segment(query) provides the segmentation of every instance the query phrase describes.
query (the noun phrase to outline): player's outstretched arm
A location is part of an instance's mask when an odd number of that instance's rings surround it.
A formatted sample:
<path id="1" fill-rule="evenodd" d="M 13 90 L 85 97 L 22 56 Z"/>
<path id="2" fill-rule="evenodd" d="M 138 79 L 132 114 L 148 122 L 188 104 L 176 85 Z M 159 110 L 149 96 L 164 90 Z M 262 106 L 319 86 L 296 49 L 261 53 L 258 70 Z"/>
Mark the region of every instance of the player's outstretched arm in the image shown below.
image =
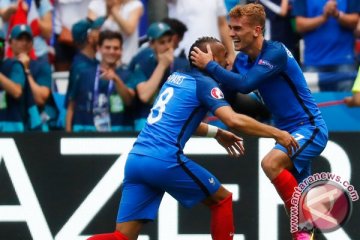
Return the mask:
<path id="1" fill-rule="evenodd" d="M 215 111 L 215 115 L 225 124 L 230 128 L 239 131 L 243 132 L 249 135 L 252 135 L 260 137 L 270 138 L 274 138 L 278 143 L 287 148 L 289 156 L 300 147 L 298 143 L 288 132 L 280 130 L 276 128 L 259 122 L 254 119 L 242 114 L 238 114 L 234 112 L 230 106 L 224 106 L 219 108 Z"/>
<path id="2" fill-rule="evenodd" d="M 244 154 L 245 149 L 244 148 L 243 143 L 243 139 L 232 133 L 223 129 L 210 125 L 203 123 L 201 123 L 197 129 L 195 133 L 196 135 L 201 136 L 213 137 L 217 140 L 220 145 L 224 147 L 230 156 L 237 157 Z"/>

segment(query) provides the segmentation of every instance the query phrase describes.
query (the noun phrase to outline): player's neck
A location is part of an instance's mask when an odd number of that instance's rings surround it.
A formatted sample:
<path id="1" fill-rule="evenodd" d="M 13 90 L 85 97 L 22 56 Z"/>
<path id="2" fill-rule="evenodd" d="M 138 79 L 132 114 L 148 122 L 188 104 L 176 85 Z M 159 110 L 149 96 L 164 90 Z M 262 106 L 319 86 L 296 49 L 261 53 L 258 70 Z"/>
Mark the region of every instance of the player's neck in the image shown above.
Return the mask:
<path id="1" fill-rule="evenodd" d="M 255 61 L 258 56 L 261 52 L 263 46 L 264 40 L 265 39 L 261 36 L 262 37 L 257 38 L 252 47 L 248 52 L 247 54 L 253 62 L 254 61 Z"/>

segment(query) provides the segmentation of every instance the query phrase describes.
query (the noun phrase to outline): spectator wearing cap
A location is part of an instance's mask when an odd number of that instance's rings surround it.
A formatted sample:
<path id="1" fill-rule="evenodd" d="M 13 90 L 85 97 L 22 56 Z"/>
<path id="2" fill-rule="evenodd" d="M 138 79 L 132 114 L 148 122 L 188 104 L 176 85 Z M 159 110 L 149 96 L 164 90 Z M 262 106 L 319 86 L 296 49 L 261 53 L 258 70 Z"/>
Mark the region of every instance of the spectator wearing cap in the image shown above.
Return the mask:
<path id="1" fill-rule="evenodd" d="M 187 30 L 187 26 L 184 23 L 177 19 L 171 18 L 164 18 L 164 19 L 160 21 L 170 26 L 170 27 L 173 32 L 172 40 L 174 51 L 178 48 L 180 43 L 183 39 L 184 35 L 188 29 Z M 189 62 L 187 58 L 187 54 L 185 52 L 183 48 L 182 51 L 174 58 L 174 62 L 171 66 L 171 72 L 177 71 L 181 71 L 184 72 L 189 70 L 190 66 Z"/>
<path id="2" fill-rule="evenodd" d="M 1 60 L 0 69 L 0 132 L 24 132 L 25 127 L 24 123 L 25 119 L 22 113 L 23 105 L 23 94 L 25 85 L 26 77 L 21 62 L 11 59 L 4 59 L 5 53 L 5 37 L 1 31 L 0 42 L 0 62 Z"/>
<path id="3" fill-rule="evenodd" d="M 50 39 L 52 35 L 52 14 L 53 8 L 49 0 L 35 0 L 31 1 L 36 5 L 34 9 L 36 13 L 33 15 L 38 15 L 38 20 L 34 21 L 33 25 L 35 30 L 34 33 L 33 43 L 36 57 L 44 60 L 48 61 L 49 48 L 47 43 Z M 20 1 L 6 0 L 0 0 L 0 14 L 4 23 L 5 32 L 10 33 L 9 24 L 11 21 L 11 17 L 17 12 L 20 5 L 17 3 Z M 30 6 L 27 5 L 26 1 L 23 1 L 22 8 L 29 14 Z"/>
<path id="4" fill-rule="evenodd" d="M 81 72 L 69 99 L 68 112 L 73 113 L 66 120 L 66 132 L 72 132 L 95 131 L 99 132 L 120 131 L 131 131 L 133 123 L 126 110 L 127 106 L 131 105 L 133 96 L 135 95 L 134 91 L 126 86 L 129 74 L 126 69 L 116 66 L 121 58 L 122 48 L 122 37 L 119 32 L 104 31 L 100 33 L 98 47 L 98 51 L 101 56 L 101 62 L 94 66 L 90 66 L 85 70 Z"/>
<path id="5" fill-rule="evenodd" d="M 120 32 L 124 38 L 122 62 L 126 64 L 130 64 L 129 63 L 138 50 L 139 34 L 138 28 L 140 21 L 140 19 L 144 12 L 144 7 L 141 0 L 92 0 L 89 5 L 88 12 L 88 18 L 93 19 L 100 16 L 106 16 L 106 20 L 101 30 L 108 30 Z"/>
<path id="6" fill-rule="evenodd" d="M 30 52 L 33 47 L 33 35 L 30 26 L 22 24 L 14 26 L 10 35 L 10 47 L 14 55 L 14 58 L 22 63 L 27 79 L 29 83 L 34 101 L 41 115 L 42 124 L 41 129 L 44 131 L 48 131 L 56 125 L 57 111 L 54 101 L 51 94 L 51 84 L 52 78 L 51 73 L 51 67 L 49 63 L 42 59 L 30 59 Z"/>
<path id="7" fill-rule="evenodd" d="M 136 90 L 136 94 L 134 110 L 134 116 L 135 130 L 140 131 L 144 126 L 148 115 L 152 106 L 154 98 L 165 81 L 170 74 L 170 68 L 174 61 L 174 52 L 172 40 L 173 31 L 171 29 L 167 24 L 160 22 L 155 22 L 148 27 L 147 36 L 149 40 L 149 46 L 141 49 L 131 62 L 128 69 L 132 72 L 130 79 L 131 86 Z"/>
<path id="8" fill-rule="evenodd" d="M 98 64 L 98 60 L 96 60 L 96 53 L 100 30 L 101 26 L 104 21 L 104 18 L 98 18 L 94 21 L 87 19 L 83 19 L 75 23 L 72 28 L 72 34 L 74 42 L 80 51 L 76 54 L 73 60 L 69 73 L 69 78 L 67 91 L 65 103 L 66 109 L 69 100 L 69 96 L 73 94 L 73 88 L 81 72 Z M 72 119 L 72 112 L 67 111 L 66 117 Z"/>

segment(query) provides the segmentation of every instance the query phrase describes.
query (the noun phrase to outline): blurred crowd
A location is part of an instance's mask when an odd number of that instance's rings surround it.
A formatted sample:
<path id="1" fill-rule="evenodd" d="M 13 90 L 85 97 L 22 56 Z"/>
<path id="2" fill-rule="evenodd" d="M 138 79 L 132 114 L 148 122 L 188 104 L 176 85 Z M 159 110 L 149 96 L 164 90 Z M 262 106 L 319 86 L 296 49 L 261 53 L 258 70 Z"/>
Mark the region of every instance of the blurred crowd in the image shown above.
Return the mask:
<path id="1" fill-rule="evenodd" d="M 189 70 L 188 51 L 197 38 L 204 36 L 212 36 L 221 40 L 227 48 L 230 66 L 236 56 L 227 24 L 227 13 L 233 6 L 253 1 L 239 0 L 40 0 L 0 0 L 0 15 L 2 20 L 0 35 L 0 132 L 46 131 L 56 131 L 79 132 L 140 131 L 144 125 L 158 91 L 169 75 L 175 71 L 185 71 Z M 305 72 L 318 74 L 319 91 L 353 91 L 354 95 L 343 100 L 348 106 L 360 106 L 360 73 L 357 77 L 360 54 L 360 2 L 356 0 L 258 0 L 266 7 L 268 22 L 266 32 L 269 39 L 281 41 L 300 64 Z M 66 94 L 59 92 L 52 76 L 57 72 L 69 72 Z M 154 106 L 160 118 L 164 106 Z"/>

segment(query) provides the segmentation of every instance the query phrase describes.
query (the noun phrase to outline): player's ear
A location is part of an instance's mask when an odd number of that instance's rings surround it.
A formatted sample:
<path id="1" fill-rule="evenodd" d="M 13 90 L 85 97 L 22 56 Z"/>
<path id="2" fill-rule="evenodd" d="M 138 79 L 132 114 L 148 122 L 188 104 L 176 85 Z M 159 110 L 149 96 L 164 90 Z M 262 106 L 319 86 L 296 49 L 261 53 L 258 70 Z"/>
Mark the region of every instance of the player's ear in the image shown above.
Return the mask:
<path id="1" fill-rule="evenodd" d="M 254 36 L 257 37 L 262 34 L 262 30 L 261 26 L 255 26 L 254 31 Z"/>
<path id="2" fill-rule="evenodd" d="M 211 45 L 209 44 L 206 45 L 207 50 L 207 54 L 208 53 L 213 55 L 211 47 Z"/>
<path id="3" fill-rule="evenodd" d="M 216 58 L 211 48 L 211 44 L 207 44 L 206 47 L 208 55 L 209 54 L 211 54 L 213 62 L 214 61 L 216 61 Z"/>

